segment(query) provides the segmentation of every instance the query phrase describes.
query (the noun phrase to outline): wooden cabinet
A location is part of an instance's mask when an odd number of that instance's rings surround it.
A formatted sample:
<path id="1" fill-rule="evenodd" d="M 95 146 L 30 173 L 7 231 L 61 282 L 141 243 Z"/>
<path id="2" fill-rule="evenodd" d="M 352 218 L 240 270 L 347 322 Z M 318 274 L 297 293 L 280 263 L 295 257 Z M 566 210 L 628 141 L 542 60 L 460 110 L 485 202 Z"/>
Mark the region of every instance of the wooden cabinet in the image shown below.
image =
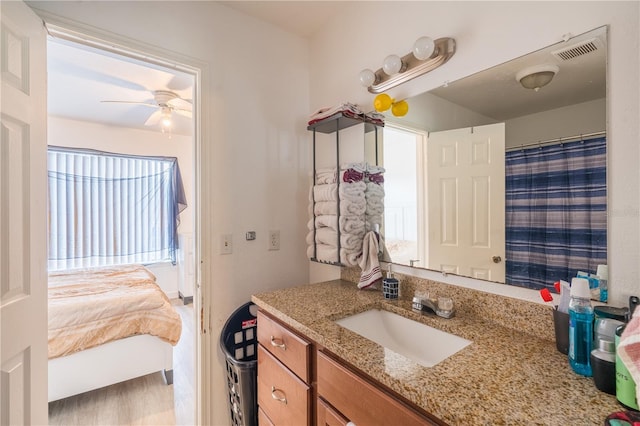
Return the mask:
<path id="1" fill-rule="evenodd" d="M 318 351 L 317 358 L 317 387 L 318 397 L 327 402 L 344 418 L 356 425 L 365 425 L 369 426 L 382 425 L 394 425 L 413 426 L 436 425 L 431 419 L 391 395 L 323 353 Z M 318 421 L 320 425 L 320 407 L 318 413 Z M 345 424 L 337 422 L 328 424 Z"/>
<path id="2" fill-rule="evenodd" d="M 258 351 L 257 388 L 259 411 L 259 422 L 261 426 L 268 425 L 280 426 L 285 425 L 312 425 L 312 413 L 313 393 L 310 384 L 310 366 L 311 344 L 259 310 L 258 315 Z"/>
<path id="3" fill-rule="evenodd" d="M 321 398 L 318 398 L 317 403 L 317 426 L 347 426 L 349 422 L 346 418 L 336 411 L 327 403 Z"/>
<path id="4" fill-rule="evenodd" d="M 258 416 L 260 426 L 304 425 L 333 426 L 343 426 L 350 424 L 371 426 L 382 425 L 423 426 L 440 424 L 425 413 L 404 402 L 354 370 L 347 367 L 335 357 L 314 348 L 311 342 L 293 331 L 263 311 L 258 311 L 258 365 L 257 370 Z"/>

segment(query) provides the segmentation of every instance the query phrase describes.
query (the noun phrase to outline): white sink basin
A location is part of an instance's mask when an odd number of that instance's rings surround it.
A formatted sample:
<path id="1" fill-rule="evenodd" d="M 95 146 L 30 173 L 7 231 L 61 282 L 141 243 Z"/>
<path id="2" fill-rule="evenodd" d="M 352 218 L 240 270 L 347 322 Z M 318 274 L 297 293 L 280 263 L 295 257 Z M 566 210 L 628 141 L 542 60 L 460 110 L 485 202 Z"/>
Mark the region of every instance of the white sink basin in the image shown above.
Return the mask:
<path id="1" fill-rule="evenodd" d="M 335 321 L 336 323 L 384 347 L 402 355 L 426 367 L 432 367 L 469 345 L 471 341 L 460 337 L 434 328 L 391 312 L 373 309 Z"/>

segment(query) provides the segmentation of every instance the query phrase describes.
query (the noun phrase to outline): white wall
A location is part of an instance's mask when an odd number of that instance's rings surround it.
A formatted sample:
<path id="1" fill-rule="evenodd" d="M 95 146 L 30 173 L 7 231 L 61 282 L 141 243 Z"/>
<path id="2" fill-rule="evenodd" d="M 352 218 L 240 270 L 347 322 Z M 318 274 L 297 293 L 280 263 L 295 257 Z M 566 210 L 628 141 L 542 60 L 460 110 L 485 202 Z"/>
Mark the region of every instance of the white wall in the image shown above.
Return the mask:
<path id="1" fill-rule="evenodd" d="M 218 348 L 218 336 L 228 316 L 254 293 L 308 282 L 309 271 L 305 246 L 310 140 L 306 130 L 306 118 L 309 113 L 309 58 L 307 41 L 236 12 L 216 2 L 185 1 L 175 2 L 44 2 L 27 2 L 30 6 L 48 11 L 57 15 L 195 59 L 208 67 L 203 78 L 209 89 L 203 94 L 204 110 L 209 112 L 202 118 L 204 139 L 202 145 L 203 182 L 202 219 L 202 260 L 201 267 L 203 284 L 211 290 L 211 326 L 208 333 L 213 360 L 211 371 L 203 371 L 212 378 L 212 395 L 202 410 L 211 412 L 210 425 L 228 424 L 227 393 L 223 357 Z M 219 255 L 219 243 L 221 234 L 232 234 L 234 250 L 232 255 Z M 280 251 L 268 251 L 267 235 L 269 230 L 280 230 L 281 247 Z M 256 241 L 245 241 L 244 236 L 249 229 L 258 232 Z"/>
<path id="2" fill-rule="evenodd" d="M 169 136 L 158 131 L 131 129 L 63 118 L 52 116 L 48 116 L 48 144 L 67 147 L 86 148 L 118 153 L 137 155 L 154 155 L 176 157 L 180 168 L 188 207 L 180 215 L 179 233 L 193 233 L 194 211 L 194 192 L 193 141 L 191 137 L 176 135 Z M 178 266 L 167 262 L 147 266 L 155 276 L 160 287 L 171 298 L 178 298 Z"/>
<path id="3" fill-rule="evenodd" d="M 354 2 L 311 40 L 311 102 L 313 107 L 336 104 L 345 100 L 369 106 L 375 97 L 358 84 L 357 75 L 364 68 L 378 69 L 386 55 L 393 53 L 403 55 L 409 52 L 414 41 L 424 34 L 435 38 L 447 36 L 457 39 L 457 53 L 444 66 L 388 92 L 393 98 L 403 99 L 477 72 L 562 40 L 563 35 L 569 33 L 577 35 L 603 25 L 609 25 L 608 100 L 609 239 L 610 299 L 613 304 L 625 306 L 629 295 L 638 294 L 638 277 L 640 273 L 640 223 L 639 219 L 640 171 L 637 165 L 640 159 L 639 102 L 639 2 L 581 1 L 557 2 L 428 2 Z M 311 265 L 311 280 L 316 281 L 339 276 L 337 268 L 321 265 Z M 430 278 L 446 281 L 440 274 L 431 274 Z M 470 285 L 483 285 L 468 279 Z M 522 293 L 514 289 L 513 295 Z"/>

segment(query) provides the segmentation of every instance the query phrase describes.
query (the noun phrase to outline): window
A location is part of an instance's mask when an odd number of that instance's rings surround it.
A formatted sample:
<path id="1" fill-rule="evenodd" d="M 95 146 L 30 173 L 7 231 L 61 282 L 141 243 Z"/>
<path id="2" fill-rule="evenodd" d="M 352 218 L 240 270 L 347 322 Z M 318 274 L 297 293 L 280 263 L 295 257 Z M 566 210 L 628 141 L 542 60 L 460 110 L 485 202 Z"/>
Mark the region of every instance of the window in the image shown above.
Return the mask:
<path id="1" fill-rule="evenodd" d="M 424 223 L 424 212 L 422 195 L 423 187 L 421 172 L 423 168 L 423 149 L 425 137 L 423 133 L 391 124 L 384 127 L 383 148 L 383 155 L 385 171 L 385 215 L 384 219 L 385 243 L 392 259 L 396 263 L 421 265 L 421 261 L 425 259 L 423 236 L 425 231 L 420 224 Z M 415 161 L 406 161 L 413 158 Z"/>
<path id="2" fill-rule="evenodd" d="M 177 159 L 172 157 L 155 157 L 122 155 L 91 150 L 49 147 L 48 154 L 48 179 L 49 201 L 48 221 L 49 243 L 49 270 L 54 270 L 133 263 L 147 264 L 164 261 L 176 262 L 175 251 L 177 247 L 177 230 L 180 212 L 187 207 Z"/>

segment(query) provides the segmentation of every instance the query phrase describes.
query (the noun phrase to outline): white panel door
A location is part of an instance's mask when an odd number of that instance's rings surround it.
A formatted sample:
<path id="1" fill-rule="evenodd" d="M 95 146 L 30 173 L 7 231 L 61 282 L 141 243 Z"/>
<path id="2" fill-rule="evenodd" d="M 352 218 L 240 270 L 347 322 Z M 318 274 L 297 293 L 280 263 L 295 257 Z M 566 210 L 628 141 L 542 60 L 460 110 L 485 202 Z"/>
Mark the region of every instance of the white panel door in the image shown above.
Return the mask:
<path id="1" fill-rule="evenodd" d="M 1 4 L 1 34 L 0 59 L 1 77 L 0 216 L 0 297 L 1 348 L 0 385 L 1 390 L 0 413 L 0 425 L 16 425 L 47 424 L 47 324 L 46 221 L 47 201 L 46 184 L 46 33 L 41 20 L 22 2 L 12 1 Z"/>
<path id="2" fill-rule="evenodd" d="M 494 281 L 504 281 L 505 275 L 504 257 L 505 247 L 505 210 L 504 192 L 505 180 L 504 150 L 505 146 L 505 123 L 491 125 L 431 133 L 427 143 L 427 174 L 429 241 L 429 265 L 431 269 Z"/>

